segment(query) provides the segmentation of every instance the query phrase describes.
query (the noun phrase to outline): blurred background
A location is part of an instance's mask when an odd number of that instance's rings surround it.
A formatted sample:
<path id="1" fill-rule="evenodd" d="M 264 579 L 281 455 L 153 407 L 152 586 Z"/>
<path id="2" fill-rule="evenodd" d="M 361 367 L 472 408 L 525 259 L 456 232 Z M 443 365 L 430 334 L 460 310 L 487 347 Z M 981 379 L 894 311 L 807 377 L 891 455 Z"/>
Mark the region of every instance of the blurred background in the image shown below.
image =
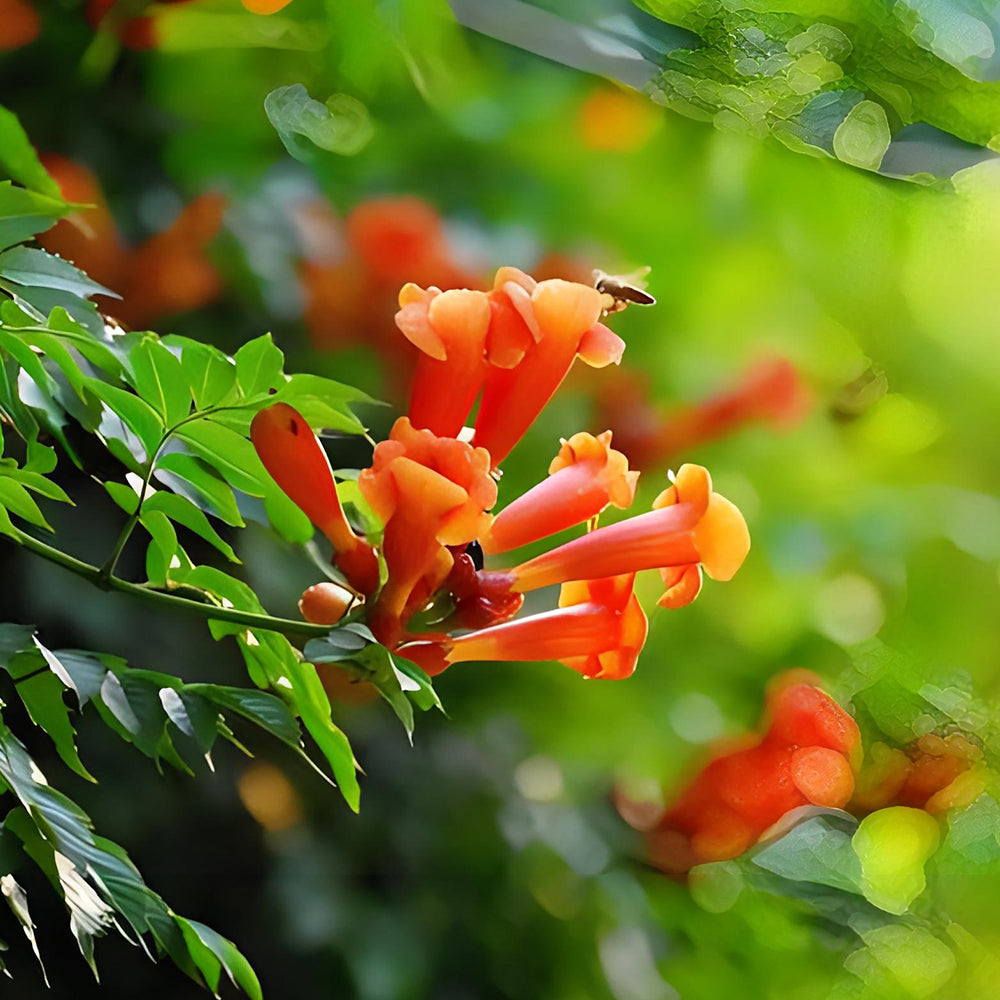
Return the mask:
<path id="1" fill-rule="evenodd" d="M 612 805 L 615 788 L 646 797 L 677 786 L 714 739 L 755 725 L 767 679 L 786 667 L 808 667 L 849 698 L 855 650 L 877 637 L 910 658 L 918 677 L 957 676 L 978 705 L 990 706 L 1000 685 L 1000 439 L 997 435 L 1000 167 L 986 162 L 935 188 L 905 184 L 682 118 L 623 88 L 457 28 L 442 3 L 297 0 L 266 18 L 231 0 L 162 4 L 153 20 L 136 20 L 145 4 L 2 0 L 0 100 L 17 114 L 68 198 L 94 204 L 89 239 L 64 222 L 40 240 L 125 297 L 106 307 L 130 327 L 205 339 L 228 350 L 269 329 L 294 370 L 312 370 L 361 387 L 391 405 L 362 413 L 377 440 L 399 410 L 412 360 L 391 319 L 401 283 L 484 286 L 499 264 L 588 281 L 595 266 L 616 274 L 645 266 L 657 306 L 611 318 L 629 344 L 620 370 L 576 371 L 506 464 L 501 503 L 541 478 L 563 435 L 613 428 L 617 445 L 643 470 L 638 510 L 664 487 L 666 469 L 694 459 L 745 512 L 755 545 L 740 575 L 682 611 L 651 613 L 651 637 L 633 679 L 593 684 L 556 665 L 459 665 L 436 683 L 448 715 L 422 715 L 411 747 L 387 707 L 345 687 L 335 708 L 365 769 L 360 817 L 287 752 L 248 735 L 255 762 L 220 750 L 214 773 L 163 776 L 85 715 L 80 738 L 97 787 L 61 770 L 60 781 L 178 911 L 208 923 L 239 943 L 271 996 L 392 1000 L 546 997 L 550 1000 L 856 997 L 863 979 L 842 968 L 856 931 L 793 895 L 748 888 L 719 914 L 643 864 L 641 846 Z M 0 620 L 38 623 L 47 644 L 115 651 L 137 666 L 207 681 L 244 683 L 239 654 L 201 628 L 106 594 L 0 544 Z M 25 949 L 10 958 L 17 996 L 202 996 L 169 964 L 154 965 L 117 937 L 98 944 L 99 989 L 75 957 L 59 902 L 39 891 L 32 898 L 41 941 L 59 948 L 47 995 Z M 239 534 L 246 575 L 273 614 L 290 615 L 316 570 L 261 526 Z M 1000 944 L 999 868 L 991 858 L 976 873 L 933 872 L 937 923 L 958 920 L 988 946 Z M 56 525 L 83 558 L 110 549 L 122 516 L 82 474 L 68 486 L 81 508 Z M 282 127 L 299 92 L 269 93 L 298 83 L 319 103 L 311 136 Z M 334 467 L 364 464 L 365 443 L 332 440 Z M 30 749 L 55 772 L 61 768 L 41 740 Z M 659 591 L 650 579 L 641 593 L 651 607 Z"/>

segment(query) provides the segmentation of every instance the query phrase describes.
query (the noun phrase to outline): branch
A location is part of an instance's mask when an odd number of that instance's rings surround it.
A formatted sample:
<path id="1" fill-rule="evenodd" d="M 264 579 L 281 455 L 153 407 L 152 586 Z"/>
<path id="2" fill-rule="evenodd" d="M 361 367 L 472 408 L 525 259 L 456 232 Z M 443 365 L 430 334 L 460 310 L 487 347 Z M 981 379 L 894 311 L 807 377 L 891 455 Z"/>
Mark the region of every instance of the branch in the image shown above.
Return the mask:
<path id="1" fill-rule="evenodd" d="M 331 627 L 218 606 L 193 600 L 125 581 L 113 576 L 106 577 L 100 568 L 68 554 L 14 527 L 16 542 L 28 550 L 82 577 L 101 589 L 118 591 L 160 606 L 196 615 L 204 619 L 230 622 L 289 635 L 315 637 L 328 635 Z"/>

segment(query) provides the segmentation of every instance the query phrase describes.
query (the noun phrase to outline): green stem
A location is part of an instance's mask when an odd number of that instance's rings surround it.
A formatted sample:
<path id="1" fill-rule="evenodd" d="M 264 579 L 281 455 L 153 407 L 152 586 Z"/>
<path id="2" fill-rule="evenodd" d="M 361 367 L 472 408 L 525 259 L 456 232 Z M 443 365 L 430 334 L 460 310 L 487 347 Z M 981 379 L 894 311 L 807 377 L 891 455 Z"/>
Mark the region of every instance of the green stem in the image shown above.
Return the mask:
<path id="1" fill-rule="evenodd" d="M 102 589 L 119 591 L 150 603 L 196 615 L 204 619 L 224 621 L 277 632 L 288 635 L 313 637 L 326 636 L 331 627 L 218 606 L 189 599 L 105 575 L 101 568 L 78 559 L 16 528 L 15 540 L 26 549 L 82 577 Z"/>
<path id="2" fill-rule="evenodd" d="M 105 583 L 110 583 L 115 569 L 127 542 L 140 518 L 142 505 L 146 497 L 159 454 L 172 435 L 186 424 L 220 411 L 244 408 L 240 406 L 227 406 L 222 405 L 207 408 L 191 414 L 165 430 L 150 458 L 138 497 L 138 501 L 135 511 L 127 519 L 112 551 L 100 569 L 101 576 Z"/>

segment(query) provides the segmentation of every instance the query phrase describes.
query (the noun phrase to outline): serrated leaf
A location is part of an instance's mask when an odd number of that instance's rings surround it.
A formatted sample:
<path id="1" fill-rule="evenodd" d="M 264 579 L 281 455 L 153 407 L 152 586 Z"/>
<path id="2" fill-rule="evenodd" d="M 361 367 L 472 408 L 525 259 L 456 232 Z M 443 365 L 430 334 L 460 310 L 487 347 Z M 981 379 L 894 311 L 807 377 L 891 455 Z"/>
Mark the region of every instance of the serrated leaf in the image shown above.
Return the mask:
<path id="1" fill-rule="evenodd" d="M 52 878 L 53 867 L 58 871 L 57 883 L 69 906 L 73 897 L 65 876 L 73 874 L 91 891 L 89 917 L 99 933 L 113 926 L 108 909 L 112 908 L 126 920 L 140 939 L 148 932 L 182 970 L 197 980 L 201 978 L 173 913 L 159 896 L 148 887 L 124 850 L 113 842 L 94 834 L 90 818 L 71 800 L 50 786 L 23 746 L 4 723 L 0 721 L 0 774 L 20 801 L 23 809 L 8 816 L 4 826 L 23 838 L 26 849 Z M 243 972 L 236 978 L 239 983 L 250 982 Z M 59 861 L 61 855 L 68 866 Z"/>
<path id="2" fill-rule="evenodd" d="M 208 700 L 185 686 L 179 690 L 168 687 L 160 689 L 160 699 L 164 710 L 172 723 L 183 733 L 195 742 L 206 756 L 211 750 L 220 731 L 220 714 Z"/>
<path id="3" fill-rule="evenodd" d="M 188 500 L 179 495 L 158 491 L 144 501 L 142 507 L 143 516 L 148 512 L 158 511 L 197 534 L 216 548 L 230 561 L 236 563 L 240 562 L 233 549 L 214 529 L 203 512 Z"/>
<path id="4" fill-rule="evenodd" d="M 100 694 L 101 700 L 127 732 L 138 749 L 155 760 L 158 756 L 157 749 L 164 730 L 166 715 L 159 696 L 159 687 L 139 677 L 132 670 L 120 677 L 110 671 L 105 675 Z"/>
<path id="5" fill-rule="evenodd" d="M 72 500 L 60 486 L 39 473 L 23 469 L 11 473 L 11 477 L 33 492 L 52 500 L 72 504 Z"/>
<path id="6" fill-rule="evenodd" d="M 0 288 L 10 294 L 18 306 L 30 314 L 39 324 L 43 324 L 55 309 L 62 309 L 91 334 L 95 339 L 99 339 L 104 331 L 104 322 L 94 303 L 71 292 L 60 289 L 43 286 L 27 286 L 0 279 Z"/>
<path id="7" fill-rule="evenodd" d="M 131 383 L 138 393 L 159 415 L 168 427 L 178 423 L 190 414 L 192 399 L 187 376 L 179 359 L 153 335 L 147 335 L 129 352 L 129 360 L 132 370 Z"/>
<path id="8" fill-rule="evenodd" d="M 49 667 L 65 686 L 76 693 L 81 709 L 90 701 L 99 695 L 108 668 L 102 660 L 90 652 L 69 649 L 54 651 L 48 650 L 36 638 L 32 641 L 46 661 Z"/>

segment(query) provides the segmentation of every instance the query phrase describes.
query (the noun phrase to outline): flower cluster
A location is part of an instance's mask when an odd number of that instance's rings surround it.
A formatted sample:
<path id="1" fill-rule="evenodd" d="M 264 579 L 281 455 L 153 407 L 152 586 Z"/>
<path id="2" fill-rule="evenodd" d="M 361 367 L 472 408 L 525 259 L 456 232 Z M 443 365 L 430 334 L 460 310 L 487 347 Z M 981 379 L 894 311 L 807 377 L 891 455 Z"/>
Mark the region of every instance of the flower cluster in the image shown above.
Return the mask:
<path id="1" fill-rule="evenodd" d="M 629 677 L 646 638 L 647 620 L 633 590 L 637 571 L 659 569 L 665 589 L 659 605 L 678 609 L 698 596 L 703 571 L 716 580 L 729 580 L 742 564 L 751 543 L 739 509 L 712 489 L 710 474 L 700 466 L 684 465 L 646 513 L 598 528 L 597 519 L 609 506 L 624 510 L 633 503 L 638 475 L 611 445 L 611 434 L 578 433 L 562 443 L 545 479 L 496 513 L 498 467 L 562 383 L 577 357 L 596 367 L 618 362 L 626 345 L 600 321 L 616 303 L 593 287 L 556 278 L 539 282 L 515 268 L 500 268 L 489 291 L 405 285 L 399 295 L 398 329 L 420 351 L 408 414 L 399 418 L 358 478 L 358 488 L 383 529 L 378 537 L 360 538 L 344 516 L 326 454 L 302 417 L 286 404 L 277 404 L 256 415 L 250 432 L 259 456 L 276 481 L 333 544 L 335 565 L 365 604 L 365 618 L 378 640 L 435 675 L 458 661 L 555 659 L 588 677 Z M 477 554 L 495 557 L 584 524 L 587 532 L 509 568 L 479 568 Z M 312 591 L 302 600 L 303 613 L 327 624 L 343 605 L 336 594 Z M 526 593 L 559 584 L 557 607 L 516 619 Z M 479 399 L 474 427 L 464 426 Z"/>

